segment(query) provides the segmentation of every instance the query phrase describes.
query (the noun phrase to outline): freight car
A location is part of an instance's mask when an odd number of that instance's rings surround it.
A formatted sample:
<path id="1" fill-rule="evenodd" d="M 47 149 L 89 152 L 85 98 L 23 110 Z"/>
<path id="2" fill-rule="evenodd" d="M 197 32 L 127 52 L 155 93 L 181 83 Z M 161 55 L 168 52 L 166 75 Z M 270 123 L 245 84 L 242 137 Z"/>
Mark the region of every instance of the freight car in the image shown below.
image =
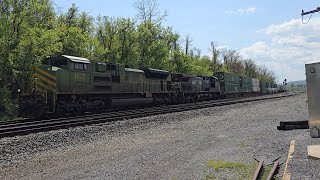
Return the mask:
<path id="1" fill-rule="evenodd" d="M 263 81 L 259 81 L 258 79 L 251 78 L 244 76 L 239 76 L 229 73 L 223 72 L 219 72 L 214 75 L 219 79 L 221 90 L 221 96 L 225 98 L 229 97 L 250 96 L 264 94 L 275 93 L 274 89 L 272 88 L 271 87 L 271 83 Z"/>
<path id="2" fill-rule="evenodd" d="M 260 86 L 261 94 L 267 94 L 268 93 L 267 88 L 267 82 L 263 81 L 260 81 Z"/>
<path id="3" fill-rule="evenodd" d="M 261 94 L 260 83 L 261 82 L 257 79 L 252 78 L 252 87 L 253 95 L 257 95 Z"/>
<path id="4" fill-rule="evenodd" d="M 225 98 L 230 97 L 237 97 L 241 95 L 240 77 L 236 75 L 230 73 L 222 72 L 217 72 L 215 75 L 219 80 L 220 83 L 221 97 Z"/>
<path id="5" fill-rule="evenodd" d="M 253 89 L 252 78 L 247 77 L 243 76 L 238 77 L 240 78 L 240 86 L 241 96 L 248 96 L 253 95 Z"/>

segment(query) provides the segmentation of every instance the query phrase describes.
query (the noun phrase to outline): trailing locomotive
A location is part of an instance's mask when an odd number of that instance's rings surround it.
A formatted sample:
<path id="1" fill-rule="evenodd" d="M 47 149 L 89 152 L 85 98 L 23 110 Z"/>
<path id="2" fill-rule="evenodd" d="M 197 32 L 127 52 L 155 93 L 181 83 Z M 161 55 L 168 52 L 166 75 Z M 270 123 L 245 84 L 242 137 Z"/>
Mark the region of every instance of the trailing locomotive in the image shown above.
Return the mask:
<path id="1" fill-rule="evenodd" d="M 238 76 L 228 73 L 216 73 L 216 77 L 212 76 L 195 76 L 183 74 L 176 74 L 163 70 L 149 68 L 141 70 L 137 69 L 127 68 L 123 65 L 118 63 L 96 62 L 84 58 L 65 55 L 47 58 L 41 65 L 33 67 L 30 80 L 22 88 L 20 94 L 20 108 L 22 113 L 34 116 L 38 116 L 49 113 L 56 113 L 60 114 L 69 113 L 79 113 L 85 111 L 98 111 L 109 108 L 112 104 L 112 99 L 147 98 L 152 98 L 155 103 L 177 103 L 197 101 L 203 99 L 215 99 L 233 96 L 244 96 L 263 93 L 273 93 L 274 91 L 268 83 L 242 76 Z"/>

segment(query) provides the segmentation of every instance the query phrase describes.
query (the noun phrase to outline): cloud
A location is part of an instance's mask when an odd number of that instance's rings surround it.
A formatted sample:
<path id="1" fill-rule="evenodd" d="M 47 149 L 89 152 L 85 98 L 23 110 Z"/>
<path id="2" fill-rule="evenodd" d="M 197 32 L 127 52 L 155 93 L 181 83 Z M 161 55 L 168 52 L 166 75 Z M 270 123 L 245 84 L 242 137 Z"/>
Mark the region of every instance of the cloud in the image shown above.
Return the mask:
<path id="1" fill-rule="evenodd" d="M 279 24 L 274 24 L 267 27 L 262 30 L 256 31 L 266 37 L 265 39 L 270 39 L 265 41 L 258 41 L 248 47 L 241 49 L 240 52 L 245 58 L 252 58 L 256 60 L 258 64 L 267 66 L 267 67 L 275 72 L 279 81 L 285 78 L 292 80 L 299 80 L 305 78 L 304 67 L 305 63 L 308 63 L 316 61 L 320 62 L 320 18 L 314 18 L 307 24 L 302 24 L 300 19 L 295 19 Z"/>
<path id="2" fill-rule="evenodd" d="M 229 49 L 229 47 L 227 46 L 217 46 L 216 49 L 220 51 L 225 51 Z"/>
<path id="3" fill-rule="evenodd" d="M 225 14 L 252 14 L 256 12 L 256 8 L 254 7 L 249 7 L 245 9 L 240 8 L 236 10 L 229 10 L 225 11 Z"/>
<path id="4" fill-rule="evenodd" d="M 263 57 L 267 56 L 267 52 L 268 53 L 270 48 L 269 47 L 265 42 L 259 41 L 255 43 L 252 46 L 242 49 L 240 53 L 245 57 L 243 58 L 257 58 L 262 56 Z"/>

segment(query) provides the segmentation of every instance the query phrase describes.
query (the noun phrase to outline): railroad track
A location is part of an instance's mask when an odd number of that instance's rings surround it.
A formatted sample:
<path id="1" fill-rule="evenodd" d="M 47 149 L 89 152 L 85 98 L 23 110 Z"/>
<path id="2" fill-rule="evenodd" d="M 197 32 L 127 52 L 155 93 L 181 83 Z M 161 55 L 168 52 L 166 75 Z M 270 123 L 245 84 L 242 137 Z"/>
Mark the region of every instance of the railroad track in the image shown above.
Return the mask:
<path id="1" fill-rule="evenodd" d="M 294 94 L 284 94 L 279 95 L 271 95 L 247 98 L 237 99 L 228 99 L 212 101 L 207 101 L 174 105 L 162 106 L 146 108 L 139 109 L 125 110 L 121 110 L 117 111 L 98 114 L 92 114 L 75 117 L 58 118 L 52 119 L 30 121 L 4 124 L 0 124 L 0 138 L 5 137 L 14 136 L 46 131 L 66 128 L 93 124 L 97 124 L 126 119 L 130 119 L 135 118 L 169 113 L 187 111 L 197 109 L 219 106 L 241 103 L 256 101 L 260 101 L 270 99 L 274 99 L 286 97 L 296 95 Z"/>
<path id="2" fill-rule="evenodd" d="M 272 168 L 268 174 L 266 178 L 266 180 L 271 180 L 275 179 L 275 177 L 278 173 L 279 168 L 280 164 L 279 160 L 277 158 L 277 160 L 273 162 L 273 164 Z M 260 160 L 258 165 L 256 169 L 253 177 L 252 180 L 258 180 L 262 179 L 262 176 L 264 172 L 264 161 L 262 160 Z"/>

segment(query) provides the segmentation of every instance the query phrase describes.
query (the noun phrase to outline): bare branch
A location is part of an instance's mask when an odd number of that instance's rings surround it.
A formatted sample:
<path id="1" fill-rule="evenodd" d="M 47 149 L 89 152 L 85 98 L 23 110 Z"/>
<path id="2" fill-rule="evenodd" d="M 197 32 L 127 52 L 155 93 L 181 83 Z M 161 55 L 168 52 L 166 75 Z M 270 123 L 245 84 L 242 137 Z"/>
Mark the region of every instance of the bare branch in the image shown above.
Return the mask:
<path id="1" fill-rule="evenodd" d="M 137 11 L 137 16 L 136 14 L 137 19 L 141 20 L 142 21 L 150 21 L 154 23 L 160 23 L 163 19 L 164 21 L 168 14 L 166 10 L 163 12 L 159 10 L 159 5 L 157 1 L 158 0 L 139 0 L 133 4 Z"/>

